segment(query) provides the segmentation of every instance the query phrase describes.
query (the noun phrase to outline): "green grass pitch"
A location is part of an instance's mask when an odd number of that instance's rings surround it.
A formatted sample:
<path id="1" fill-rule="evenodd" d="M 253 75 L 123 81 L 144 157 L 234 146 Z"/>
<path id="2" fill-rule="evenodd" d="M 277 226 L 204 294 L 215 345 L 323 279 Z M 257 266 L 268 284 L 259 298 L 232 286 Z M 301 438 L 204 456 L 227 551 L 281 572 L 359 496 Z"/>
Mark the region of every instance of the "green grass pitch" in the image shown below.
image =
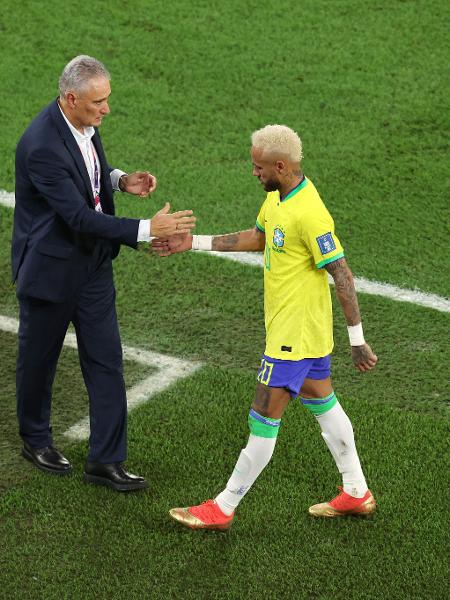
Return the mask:
<path id="1" fill-rule="evenodd" d="M 227 533 L 186 531 L 168 519 L 168 508 L 202 501 L 222 490 L 248 434 L 246 420 L 264 342 L 261 269 L 192 253 L 163 260 L 124 248 L 115 263 L 119 320 L 124 344 L 203 363 L 203 367 L 129 414 L 129 469 L 150 479 L 148 492 L 124 496 L 80 482 L 87 443 L 69 441 L 61 434 L 86 414 L 87 401 L 74 350 L 64 349 L 55 384 L 53 424 L 57 443 L 75 464 L 74 476 L 59 479 L 36 472 L 19 455 L 14 393 L 15 335 L 0 330 L 0 598 L 40 600 L 155 599 L 253 599 L 266 597 L 313 600 L 441 599 L 446 597 L 448 541 L 449 314 L 368 295 L 359 295 L 367 338 L 380 358 L 376 371 L 363 377 L 351 367 L 344 321 L 335 301 L 335 347 L 333 377 L 336 390 L 353 423 L 362 462 L 379 507 L 373 518 L 324 521 L 308 518 L 308 505 L 331 497 L 340 481 L 314 419 L 295 402 L 288 407 L 273 460 L 240 507 L 234 527 Z M 14 191 L 14 148 L 29 120 L 57 94 L 57 78 L 67 60 L 82 52 L 102 59 L 112 73 L 111 113 L 102 126 L 102 137 L 110 163 L 126 170 L 145 168 L 158 175 L 159 188 L 151 199 L 116 198 L 119 215 L 150 217 L 168 199 L 175 209 L 193 208 L 198 218 L 197 233 L 229 232 L 252 226 L 265 194 L 251 175 L 249 144 L 251 131 L 270 122 L 286 123 L 298 131 L 304 141 L 304 170 L 317 186 L 332 214 L 354 274 L 449 297 L 448 254 L 450 125 L 448 63 L 448 3 L 443 0 L 307 0 L 300 2 L 116 0 L 68 3 L 3 0 L 0 18 L 0 158 L 0 189 Z M 17 304 L 10 278 L 11 209 L 0 206 L 0 315 L 17 318 Z M 125 369 L 128 388 L 147 376 L 151 369 L 127 360 Z"/>

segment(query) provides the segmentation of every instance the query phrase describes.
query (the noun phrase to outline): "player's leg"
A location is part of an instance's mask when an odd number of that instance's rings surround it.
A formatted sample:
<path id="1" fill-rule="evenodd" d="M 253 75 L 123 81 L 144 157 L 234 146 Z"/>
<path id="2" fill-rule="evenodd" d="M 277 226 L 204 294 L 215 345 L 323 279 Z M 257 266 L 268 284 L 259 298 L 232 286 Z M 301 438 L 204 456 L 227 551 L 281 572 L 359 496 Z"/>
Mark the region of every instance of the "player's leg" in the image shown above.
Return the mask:
<path id="1" fill-rule="evenodd" d="M 343 486 L 343 492 L 331 501 L 310 507 L 310 514 L 317 516 L 337 516 L 345 514 L 370 514 L 375 508 L 375 502 L 372 495 L 368 489 L 356 448 L 352 425 L 348 417 L 337 399 L 329 376 L 319 379 L 313 378 L 322 376 L 328 372 L 321 358 L 315 368 L 311 369 L 301 388 L 300 397 L 302 404 L 314 415 L 322 430 L 322 436 L 328 447 L 342 476 Z"/>
<path id="2" fill-rule="evenodd" d="M 301 391 L 301 402 L 315 417 L 321 428 L 323 437 L 336 463 L 338 469 L 342 476 L 344 491 L 352 496 L 360 498 L 364 496 L 367 490 L 367 486 L 356 449 L 352 425 L 350 420 L 337 399 L 331 385 L 330 378 L 320 381 L 306 379 Z"/>
<path id="3" fill-rule="evenodd" d="M 257 478 L 270 461 L 274 450 L 283 413 L 291 397 L 288 391 L 283 388 L 268 387 L 260 382 L 257 386 L 255 398 L 250 410 L 248 421 L 250 433 L 247 445 L 241 452 L 233 472 L 225 488 L 216 498 L 217 504 L 226 515 L 231 515 Z"/>
<path id="4" fill-rule="evenodd" d="M 231 524 L 235 509 L 272 457 L 282 416 L 290 398 L 297 397 L 304 380 L 315 359 L 304 359 L 297 361 L 276 360 L 264 355 L 257 378 L 259 382 L 248 419 L 250 434 L 247 445 L 240 453 L 236 466 L 225 488 L 216 498 L 198 506 L 172 509 L 169 514 L 176 520 L 186 526 L 196 529 L 227 529 Z"/>
<path id="5" fill-rule="evenodd" d="M 181 524 L 194 529 L 228 529 L 233 521 L 234 512 L 238 505 L 272 457 L 283 413 L 291 397 L 290 393 L 285 388 L 276 388 L 258 383 L 255 398 L 250 410 L 248 421 L 250 433 L 247 445 L 241 452 L 233 472 L 224 490 L 213 500 L 209 500 L 201 505 L 184 508 L 175 508 L 170 511 L 170 515 Z"/>

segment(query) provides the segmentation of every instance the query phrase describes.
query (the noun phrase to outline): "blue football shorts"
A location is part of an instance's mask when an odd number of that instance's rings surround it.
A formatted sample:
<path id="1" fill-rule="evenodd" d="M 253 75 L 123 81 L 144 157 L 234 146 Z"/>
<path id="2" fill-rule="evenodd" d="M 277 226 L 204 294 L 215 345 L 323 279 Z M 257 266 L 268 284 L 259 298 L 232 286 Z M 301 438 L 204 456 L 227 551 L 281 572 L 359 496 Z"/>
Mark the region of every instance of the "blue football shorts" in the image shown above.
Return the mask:
<path id="1" fill-rule="evenodd" d="M 297 397 L 304 382 L 305 378 L 320 380 L 325 379 L 331 375 L 331 355 L 318 358 L 307 358 L 296 361 L 279 359 L 274 359 L 266 355 L 263 355 L 257 377 L 259 382 L 270 387 L 286 388 L 289 392 L 292 398 Z"/>

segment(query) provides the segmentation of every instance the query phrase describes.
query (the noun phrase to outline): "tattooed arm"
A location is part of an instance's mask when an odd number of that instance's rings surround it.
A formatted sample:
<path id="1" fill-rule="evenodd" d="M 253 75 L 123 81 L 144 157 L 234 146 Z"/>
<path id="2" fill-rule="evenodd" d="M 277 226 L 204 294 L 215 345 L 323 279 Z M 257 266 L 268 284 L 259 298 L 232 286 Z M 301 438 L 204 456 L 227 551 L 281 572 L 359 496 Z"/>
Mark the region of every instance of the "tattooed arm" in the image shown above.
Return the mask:
<path id="1" fill-rule="evenodd" d="M 354 326 L 360 324 L 361 320 L 359 307 L 356 294 L 352 273 L 344 257 L 337 260 L 326 265 L 325 267 L 329 274 L 333 277 L 336 291 L 336 295 L 341 305 L 348 326 Z M 358 370 L 363 371 L 371 370 L 376 364 L 378 359 L 368 344 L 364 343 L 363 345 L 355 346 L 351 346 L 353 362 Z"/>
<path id="2" fill-rule="evenodd" d="M 260 251 L 264 250 L 265 242 L 265 234 L 255 227 L 255 228 L 234 233 L 216 236 L 213 236 L 212 243 L 212 250 L 225 252 L 229 251 L 233 252 L 242 251 Z"/>
<path id="3" fill-rule="evenodd" d="M 348 326 L 356 325 L 361 322 L 360 313 L 352 273 L 346 262 L 345 258 L 341 258 L 324 266 L 325 268 L 333 278 L 335 283 L 336 295 L 342 307 L 346 321 Z"/>
<path id="4" fill-rule="evenodd" d="M 265 242 L 265 234 L 256 228 L 233 233 L 221 235 L 211 236 L 211 245 L 210 250 L 224 252 L 256 251 L 260 251 L 264 250 Z M 186 251 L 192 249 L 193 240 L 193 236 L 185 232 L 180 234 L 174 235 L 166 239 L 157 239 L 152 242 L 153 249 L 161 256 L 168 256 L 172 254 Z M 208 236 L 196 236 L 202 238 L 204 238 Z"/>

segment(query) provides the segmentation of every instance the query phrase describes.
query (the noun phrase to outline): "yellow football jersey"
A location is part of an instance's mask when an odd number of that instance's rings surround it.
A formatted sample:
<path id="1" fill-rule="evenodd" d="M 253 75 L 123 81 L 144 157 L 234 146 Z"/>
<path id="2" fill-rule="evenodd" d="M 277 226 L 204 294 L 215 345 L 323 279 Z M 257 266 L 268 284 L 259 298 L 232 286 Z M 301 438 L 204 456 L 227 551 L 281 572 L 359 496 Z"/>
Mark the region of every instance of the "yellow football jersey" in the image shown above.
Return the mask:
<path id="1" fill-rule="evenodd" d="M 264 301 L 266 334 L 266 355 L 277 359 L 296 360 L 325 356 L 331 352 L 333 347 L 332 308 L 327 272 L 323 268 L 326 264 L 344 256 L 343 249 L 334 232 L 334 222 L 311 180 L 305 179 L 281 201 L 278 191 L 268 193 L 258 215 L 256 225 L 265 235 Z"/>

